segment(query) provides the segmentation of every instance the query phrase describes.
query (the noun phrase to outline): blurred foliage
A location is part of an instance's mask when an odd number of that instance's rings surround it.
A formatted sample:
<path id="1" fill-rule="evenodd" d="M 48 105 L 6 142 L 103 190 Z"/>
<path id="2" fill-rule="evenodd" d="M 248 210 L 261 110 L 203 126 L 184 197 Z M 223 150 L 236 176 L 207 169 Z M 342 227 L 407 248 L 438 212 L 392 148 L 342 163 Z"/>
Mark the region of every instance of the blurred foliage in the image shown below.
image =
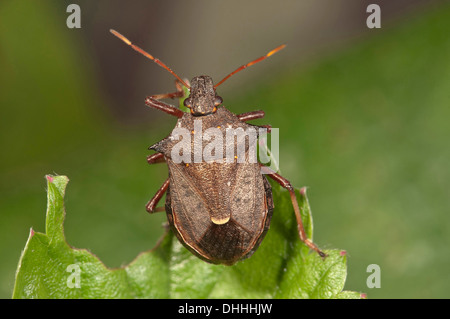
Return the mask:
<path id="1" fill-rule="evenodd" d="M 348 253 L 348 274 L 346 289 L 367 292 L 369 298 L 416 298 L 421 297 L 448 298 L 450 256 L 446 248 L 450 232 L 448 220 L 450 179 L 449 163 L 450 71 L 449 4 L 405 20 L 393 27 L 383 26 L 382 32 L 373 29 L 372 36 L 308 65 L 294 65 L 253 83 L 233 96 L 223 96 L 227 108 L 238 113 L 260 108 L 266 110 L 266 119 L 257 121 L 280 128 L 280 166 L 282 173 L 297 186 L 309 186 L 309 199 L 314 203 L 315 243 L 324 248 L 344 247 Z M 176 121 L 167 115 L 164 123 L 154 123 L 147 129 L 119 126 L 106 110 L 107 97 L 100 95 L 94 69 L 80 42 L 75 41 L 79 35 L 60 27 L 66 20 L 48 2 L 2 1 L 0 5 L 0 123 L 1 127 L 0 188 L 0 297 L 11 297 L 16 266 L 30 227 L 44 229 L 45 200 L 44 175 L 53 172 L 70 176 L 72 181 L 64 204 L 71 212 L 65 223 L 66 238 L 73 246 L 88 248 L 110 267 L 128 264 L 140 252 L 151 248 L 161 233 L 165 215 L 146 215 L 144 205 L 168 175 L 165 166 L 146 167 L 147 146 L 166 136 Z M 375 263 L 381 266 L 381 289 L 366 288 L 367 266 Z M 141 100 L 136 102 L 136 107 L 144 107 Z"/>

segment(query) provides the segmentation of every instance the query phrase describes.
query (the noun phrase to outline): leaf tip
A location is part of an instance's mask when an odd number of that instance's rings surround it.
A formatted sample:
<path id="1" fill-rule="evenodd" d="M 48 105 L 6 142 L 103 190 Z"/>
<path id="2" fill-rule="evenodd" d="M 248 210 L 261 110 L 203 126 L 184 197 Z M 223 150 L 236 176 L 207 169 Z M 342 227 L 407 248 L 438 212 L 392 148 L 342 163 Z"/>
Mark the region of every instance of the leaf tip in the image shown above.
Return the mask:
<path id="1" fill-rule="evenodd" d="M 53 181 L 53 177 L 49 175 L 46 175 L 46 178 L 49 183 L 52 183 Z"/>
<path id="2" fill-rule="evenodd" d="M 367 299 L 367 294 L 365 293 L 361 293 L 360 295 L 361 299 Z"/>
<path id="3" fill-rule="evenodd" d="M 30 227 L 30 231 L 29 236 L 31 238 L 34 236 L 35 232 L 32 227 L 31 229 Z"/>
<path id="4" fill-rule="evenodd" d="M 346 256 L 347 252 L 345 250 L 341 250 L 339 253 L 341 257 L 342 255 L 342 257 Z"/>
<path id="5" fill-rule="evenodd" d="M 302 187 L 299 191 L 301 196 L 304 197 L 306 197 L 307 187 Z"/>

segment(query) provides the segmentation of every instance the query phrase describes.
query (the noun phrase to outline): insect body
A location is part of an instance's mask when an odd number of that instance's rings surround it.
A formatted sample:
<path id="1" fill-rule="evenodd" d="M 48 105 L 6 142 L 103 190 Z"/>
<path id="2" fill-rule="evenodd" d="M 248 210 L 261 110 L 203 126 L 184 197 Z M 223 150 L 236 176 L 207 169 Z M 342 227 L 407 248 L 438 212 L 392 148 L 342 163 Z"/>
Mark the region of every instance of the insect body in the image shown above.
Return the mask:
<path id="1" fill-rule="evenodd" d="M 145 104 L 178 117 L 177 125 L 169 136 L 149 148 L 157 152 L 147 158 L 149 164 L 166 162 L 169 169 L 169 177 L 146 206 L 147 211 L 152 212 L 159 211 L 157 204 L 166 192 L 165 209 L 170 226 L 181 243 L 197 256 L 210 263 L 231 265 L 242 259 L 250 257 L 257 249 L 269 228 L 274 206 L 272 196 L 271 187 L 265 175 L 269 176 L 289 191 L 297 220 L 300 238 L 303 242 L 322 256 L 326 256 L 305 234 L 297 201 L 293 187 L 285 178 L 256 162 L 250 161 L 249 143 L 245 143 L 244 151 L 239 153 L 233 139 L 227 141 L 226 136 L 228 130 L 246 130 L 256 127 L 245 122 L 264 117 L 264 112 L 258 111 L 236 115 L 222 106 L 222 98 L 216 94 L 216 88 L 232 75 L 245 68 L 268 57 L 285 46 L 280 46 L 260 58 L 240 67 L 215 85 L 209 76 L 195 76 L 189 85 L 163 63 L 135 45 L 116 31 L 110 31 L 133 48 L 166 69 L 176 77 L 177 92 L 146 97 Z M 178 131 L 190 132 L 192 138 L 185 140 L 189 150 L 196 148 L 195 142 L 197 136 L 204 136 L 211 127 L 217 131 L 215 137 L 227 142 L 214 152 L 222 152 L 222 157 L 215 160 L 205 160 L 201 155 L 199 160 L 195 151 L 188 155 L 183 148 L 183 160 L 179 160 L 180 151 L 174 149 L 179 146 Z M 159 101 L 163 98 L 183 97 L 184 93 L 182 85 L 189 89 L 190 93 L 183 104 L 191 110 L 189 114 L 175 107 Z M 225 157 L 229 148 L 243 159 L 236 156 L 231 160 Z M 200 139 L 200 150 L 204 150 L 209 140 Z"/>

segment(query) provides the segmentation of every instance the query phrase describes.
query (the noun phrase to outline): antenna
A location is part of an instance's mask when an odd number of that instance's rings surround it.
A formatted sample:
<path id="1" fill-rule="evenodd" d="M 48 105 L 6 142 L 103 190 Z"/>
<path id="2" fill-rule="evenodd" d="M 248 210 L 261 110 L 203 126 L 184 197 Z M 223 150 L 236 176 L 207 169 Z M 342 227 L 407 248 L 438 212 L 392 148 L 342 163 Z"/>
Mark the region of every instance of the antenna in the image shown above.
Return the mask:
<path id="1" fill-rule="evenodd" d="M 236 73 L 240 71 L 269 57 L 282 49 L 286 46 L 286 44 L 282 44 L 269 52 L 265 55 L 254 60 L 246 64 L 241 66 L 234 71 L 229 74 L 218 83 L 214 86 L 214 88 L 218 87 L 220 85 L 224 82 L 230 77 Z"/>
<path id="2" fill-rule="evenodd" d="M 188 85 L 173 71 L 161 61 L 142 49 L 135 45 L 124 36 L 118 32 L 110 28 L 110 32 L 114 35 L 132 48 L 136 51 L 153 61 L 168 71 L 178 79 L 186 88 L 190 89 L 190 86 Z"/>

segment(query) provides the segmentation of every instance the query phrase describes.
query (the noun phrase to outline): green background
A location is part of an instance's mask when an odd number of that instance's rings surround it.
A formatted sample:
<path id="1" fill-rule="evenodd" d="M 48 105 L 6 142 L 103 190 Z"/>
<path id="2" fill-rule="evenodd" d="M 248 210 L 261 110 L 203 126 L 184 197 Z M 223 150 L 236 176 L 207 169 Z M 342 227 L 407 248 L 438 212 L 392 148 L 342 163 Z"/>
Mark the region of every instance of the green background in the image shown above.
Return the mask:
<path id="1" fill-rule="evenodd" d="M 289 47 L 262 63 L 233 77 L 219 89 L 227 107 L 236 113 L 265 109 L 267 118 L 256 123 L 269 123 L 280 130 L 280 171 L 298 187 L 307 186 L 314 219 L 315 241 L 320 247 L 344 249 L 348 252 L 348 275 L 346 289 L 366 292 L 369 298 L 448 298 L 450 256 L 447 247 L 449 241 L 450 183 L 449 165 L 450 109 L 450 5 L 435 2 L 384 24 L 381 30 L 374 30 L 314 57 L 284 59 L 283 55 Z M 103 23 L 110 27 L 99 30 L 96 39 L 102 39 L 115 50 L 93 57 L 91 42 L 82 30 L 95 22 L 86 17 L 81 30 L 68 30 L 65 24 L 67 2 L 2 1 L 0 8 L 0 194 L 0 297 L 11 297 L 16 266 L 31 227 L 37 231 L 44 231 L 46 200 L 44 174 L 65 174 L 71 179 L 65 200 L 68 213 L 65 224 L 66 238 L 72 246 L 89 249 L 110 267 L 128 264 L 139 252 L 150 249 L 163 231 L 164 214 L 148 216 L 143 206 L 168 175 L 164 165 L 151 167 L 146 164 L 147 147 L 167 135 L 176 121 L 172 117 L 144 108 L 143 94 L 129 100 L 125 110 L 141 109 L 145 115 L 126 118 L 126 112 L 111 109 L 117 91 L 132 90 L 132 85 L 117 85 L 114 90 L 103 85 L 107 70 L 99 66 L 98 59 L 134 59 L 142 58 L 107 32 L 117 24 L 104 18 Z M 145 60 L 147 78 L 155 78 L 166 91 L 172 91 L 173 77 Z M 229 71 L 274 47 L 270 42 L 263 51 L 244 50 L 243 61 L 230 53 L 226 66 Z M 366 267 L 377 263 L 381 268 L 381 288 L 368 289 Z M 157 44 L 138 44 L 149 49 L 167 44 L 182 52 L 173 39 L 160 37 Z M 107 81 L 123 83 L 129 74 L 125 72 L 119 78 L 109 77 Z M 144 83 L 146 94 L 163 93 Z M 259 68 L 265 71 L 252 79 L 247 74 Z M 212 55 L 215 51 L 214 46 L 206 46 Z M 363 19 L 358 28 L 366 28 Z M 240 51 L 238 45 L 229 52 Z M 178 59 L 183 60 L 187 56 L 179 54 Z M 260 30 L 262 43 L 265 30 Z M 169 66 L 170 60 L 160 56 Z M 191 28 L 187 37 L 196 31 Z"/>

